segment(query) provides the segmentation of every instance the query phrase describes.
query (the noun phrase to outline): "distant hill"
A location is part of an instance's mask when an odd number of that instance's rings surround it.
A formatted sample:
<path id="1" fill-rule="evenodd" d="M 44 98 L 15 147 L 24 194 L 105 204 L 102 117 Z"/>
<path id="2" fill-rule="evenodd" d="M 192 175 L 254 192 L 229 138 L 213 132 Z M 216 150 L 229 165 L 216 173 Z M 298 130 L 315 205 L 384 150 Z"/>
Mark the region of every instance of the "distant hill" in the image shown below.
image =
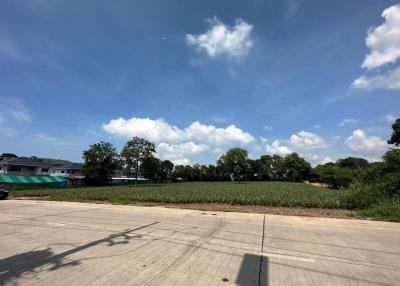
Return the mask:
<path id="1" fill-rule="evenodd" d="M 33 156 L 31 158 L 46 164 L 52 166 L 58 166 L 66 164 L 73 163 L 67 160 L 58 159 L 46 158 L 41 158 Z"/>

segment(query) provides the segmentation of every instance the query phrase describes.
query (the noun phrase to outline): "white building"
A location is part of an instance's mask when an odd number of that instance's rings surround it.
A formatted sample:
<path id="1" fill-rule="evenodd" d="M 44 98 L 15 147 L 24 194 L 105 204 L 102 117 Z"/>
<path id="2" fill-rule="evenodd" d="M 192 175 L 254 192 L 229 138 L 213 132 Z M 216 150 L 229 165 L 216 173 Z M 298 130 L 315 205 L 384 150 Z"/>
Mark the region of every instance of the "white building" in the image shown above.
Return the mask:
<path id="1" fill-rule="evenodd" d="M 3 175 L 29 176 L 39 176 L 43 175 L 45 176 L 50 174 L 50 167 L 44 163 L 25 157 L 19 157 L 17 158 L 8 159 L 0 161 L 0 174 Z"/>
<path id="2" fill-rule="evenodd" d="M 51 168 L 50 173 L 51 176 L 74 177 L 80 177 L 81 175 L 81 170 L 82 164 L 78 163 L 69 163 L 60 166 L 56 166 Z"/>

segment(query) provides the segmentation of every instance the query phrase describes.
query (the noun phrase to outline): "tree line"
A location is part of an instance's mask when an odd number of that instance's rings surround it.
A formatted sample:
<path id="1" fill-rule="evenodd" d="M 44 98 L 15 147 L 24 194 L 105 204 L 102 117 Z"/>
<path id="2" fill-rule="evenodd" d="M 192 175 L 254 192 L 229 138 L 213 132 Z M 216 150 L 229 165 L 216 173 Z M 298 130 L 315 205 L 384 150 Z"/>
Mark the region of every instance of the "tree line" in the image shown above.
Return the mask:
<path id="1" fill-rule="evenodd" d="M 162 182 L 168 180 L 171 176 L 174 166 L 172 162 L 168 160 L 161 160 L 155 157 L 156 152 L 154 143 L 143 138 L 135 137 L 127 142 L 119 154 L 115 147 L 110 143 L 102 141 L 102 142 L 90 145 L 89 149 L 83 152 L 84 163 L 81 170 L 87 184 L 92 185 L 110 185 L 113 175 L 123 175 L 127 177 L 135 177 L 136 184 L 140 173 L 145 178 L 158 182 Z"/>
<path id="2" fill-rule="evenodd" d="M 111 143 L 103 142 L 91 145 L 89 149 L 83 152 L 83 158 L 85 162 L 81 170 L 87 183 L 91 185 L 106 185 L 111 183 L 111 176 L 119 169 L 125 176 L 138 178 L 139 175 L 155 182 L 176 181 L 180 180 L 191 181 L 226 181 L 231 180 L 239 182 L 246 181 L 281 181 L 302 182 L 307 180 L 313 182 L 322 182 L 335 189 L 346 188 L 357 183 L 367 185 L 379 186 L 393 195 L 399 193 L 400 185 L 400 150 L 392 147 L 382 158 L 382 162 L 370 163 L 362 158 L 350 157 L 314 167 L 297 153 L 293 153 L 283 157 L 278 155 L 263 155 L 257 159 L 249 159 L 248 151 L 243 148 L 233 148 L 229 150 L 218 159 L 215 165 L 174 165 L 171 161 L 157 159 L 155 144 L 143 138 L 135 137 L 127 142 L 119 154 Z M 395 147 L 400 145 L 400 118 L 392 125 L 393 133 L 388 142 Z"/>

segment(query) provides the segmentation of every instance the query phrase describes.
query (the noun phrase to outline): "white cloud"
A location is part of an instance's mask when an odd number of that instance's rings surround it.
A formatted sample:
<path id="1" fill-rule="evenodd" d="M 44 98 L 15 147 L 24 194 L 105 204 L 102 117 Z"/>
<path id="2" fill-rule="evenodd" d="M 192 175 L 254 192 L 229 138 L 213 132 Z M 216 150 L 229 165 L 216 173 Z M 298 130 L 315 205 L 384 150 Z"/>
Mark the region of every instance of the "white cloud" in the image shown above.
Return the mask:
<path id="1" fill-rule="evenodd" d="M 111 134 L 129 137 L 137 136 L 139 137 L 143 137 L 155 142 L 167 142 L 176 143 L 193 140 L 214 145 L 226 145 L 239 144 L 243 145 L 251 143 L 256 139 L 250 134 L 245 132 L 233 125 L 230 125 L 225 128 L 218 128 L 212 125 L 204 125 L 197 121 L 188 126 L 187 128 L 183 129 L 171 125 L 161 119 L 154 120 L 147 118 L 136 118 L 126 119 L 120 118 L 111 120 L 109 123 L 103 125 L 104 130 Z"/>
<path id="2" fill-rule="evenodd" d="M 172 144 L 162 143 L 158 144 L 157 148 L 157 152 L 162 160 L 171 160 L 175 164 L 182 165 L 186 165 L 190 163 L 190 160 L 186 157 L 193 155 L 201 153 L 209 149 L 209 146 L 204 144 L 196 144 L 193 142 L 186 142 L 178 144 Z"/>
<path id="3" fill-rule="evenodd" d="M 211 26 L 205 33 L 197 35 L 189 34 L 186 35 L 186 43 L 195 47 L 200 51 L 204 51 L 211 57 L 225 54 L 227 56 L 239 58 L 247 55 L 254 44 L 254 41 L 251 37 L 251 33 L 253 26 L 242 19 L 236 19 L 235 24 L 233 27 L 228 26 L 221 22 L 216 17 L 208 20 Z"/>
<path id="4" fill-rule="evenodd" d="M 205 141 L 209 143 L 215 145 L 238 144 L 247 144 L 251 143 L 255 140 L 253 136 L 249 133 L 245 132 L 233 125 L 229 125 L 228 127 L 224 128 L 217 128 L 212 125 L 203 125 L 197 121 L 192 123 L 189 127 L 185 129 L 185 132 L 190 139 L 195 139 Z"/>
<path id="5" fill-rule="evenodd" d="M 385 89 L 394 90 L 400 90 L 400 67 L 387 72 L 386 74 L 371 76 L 362 76 L 355 80 L 352 84 L 353 87 L 360 89 L 365 89 L 369 90 L 381 88 Z"/>
<path id="6" fill-rule="evenodd" d="M 315 123 L 314 128 L 318 129 L 322 126 L 320 124 L 316 124 Z"/>
<path id="7" fill-rule="evenodd" d="M 400 116 L 395 115 L 395 114 L 390 113 L 385 115 L 384 114 L 384 118 L 387 123 L 394 123 L 399 117 L 400 119 Z"/>
<path id="8" fill-rule="evenodd" d="M 267 125 L 263 126 L 263 129 L 267 131 L 273 131 L 273 128 L 271 127 L 272 126 Z"/>
<path id="9" fill-rule="evenodd" d="M 9 99 L 1 99 L 0 102 L 2 107 L 1 108 L 1 115 L 3 119 L 6 118 L 11 121 L 13 121 L 19 124 L 32 122 L 31 121 L 31 116 L 29 111 L 23 103 L 19 100 L 11 98 L 7 98 Z"/>
<path id="10" fill-rule="evenodd" d="M 334 162 L 333 159 L 332 159 L 328 156 L 324 157 L 320 162 L 321 165 L 322 163 L 322 165 L 327 163 Z"/>
<path id="11" fill-rule="evenodd" d="M 136 118 L 126 119 L 120 118 L 118 119 L 113 119 L 108 123 L 103 125 L 104 130 L 109 133 L 122 136 L 129 137 L 137 136 L 146 138 L 152 141 L 158 142 L 162 141 L 173 142 L 177 142 L 185 140 L 185 134 L 183 130 L 181 130 L 175 126 L 170 125 L 161 119 L 154 120 L 147 118 Z"/>
<path id="12" fill-rule="evenodd" d="M 326 149 L 328 146 L 327 142 L 320 136 L 314 133 L 302 131 L 292 135 L 288 140 L 276 140 L 271 143 L 273 144 L 266 144 L 266 152 L 272 154 L 276 154 L 281 156 L 285 156 L 294 152 L 296 152 L 303 156 L 308 160 L 310 160 L 313 164 L 316 163 L 319 158 L 319 155 L 307 153 L 310 150 Z M 267 143 L 265 141 L 261 143 Z"/>
<path id="13" fill-rule="evenodd" d="M 385 9 L 382 14 L 385 19 L 384 23 L 374 28 L 370 28 L 367 33 L 366 42 L 367 47 L 370 48 L 370 52 L 365 58 L 365 59 L 361 67 L 370 70 L 379 68 L 387 64 L 394 64 L 400 57 L 400 4 L 397 4 Z M 375 89 L 379 89 L 400 90 L 400 67 L 392 69 L 383 74 L 378 73 L 378 74 L 368 76 L 364 75 L 354 80 L 352 84 L 353 88 L 370 90 Z"/>
<path id="14" fill-rule="evenodd" d="M 19 126 L 26 123 L 30 123 L 32 120 L 30 112 L 27 107 L 23 103 L 23 102 L 14 98 L 0 98 L 0 134 L 10 137 L 16 136 L 19 132 L 17 131 Z"/>
<path id="15" fill-rule="evenodd" d="M 180 165 L 190 165 L 191 163 L 191 161 L 187 158 L 184 158 L 180 159 L 170 160 L 175 166 Z"/>
<path id="16" fill-rule="evenodd" d="M 37 138 L 43 141 L 55 141 L 56 139 L 57 138 L 41 133 L 35 135 L 36 137 Z"/>
<path id="17" fill-rule="evenodd" d="M 323 165 L 327 163 L 334 162 L 332 158 L 328 156 L 324 156 L 320 154 L 301 154 L 299 155 L 303 157 L 314 167 L 318 165 Z"/>
<path id="18" fill-rule="evenodd" d="M 272 154 L 280 155 L 281 156 L 285 156 L 294 152 L 288 147 L 280 144 L 279 140 L 276 140 L 271 143 L 273 144 L 267 144 L 266 147 L 266 152 Z"/>
<path id="19" fill-rule="evenodd" d="M 314 133 L 302 131 L 300 132 L 291 136 L 289 141 L 292 148 L 297 150 L 310 149 L 319 149 L 326 148 L 329 146 L 328 145 L 324 139 L 318 135 Z"/>
<path id="20" fill-rule="evenodd" d="M 3 34 L 4 35 L 0 35 L 0 58 L 4 58 L 9 59 L 16 61 L 27 62 L 32 62 L 33 60 L 28 57 L 26 53 L 22 51 L 18 45 L 13 41 L 8 38 Z"/>
<path id="21" fill-rule="evenodd" d="M 219 155 L 219 156 L 223 154 L 224 152 L 225 151 L 221 148 L 219 147 L 215 147 L 217 148 L 214 148 L 212 152 L 215 154 Z"/>
<path id="22" fill-rule="evenodd" d="M 358 129 L 353 131 L 352 135 L 348 137 L 345 141 L 346 145 L 352 149 L 355 153 L 365 157 L 373 161 L 378 160 L 384 153 L 388 148 L 387 142 L 379 137 L 375 136 L 368 136 L 362 129 Z"/>
<path id="23" fill-rule="evenodd" d="M 371 51 L 366 57 L 362 65 L 362 68 L 373 69 L 389 63 L 394 63 L 400 56 L 400 4 L 397 4 L 385 9 L 382 14 L 385 19 L 384 23 L 374 28 L 369 29 L 366 38 L 366 45 Z"/>
<path id="24" fill-rule="evenodd" d="M 346 118 L 342 120 L 338 125 L 340 127 L 342 127 L 349 124 L 357 124 L 359 121 L 357 119 L 353 118 Z"/>

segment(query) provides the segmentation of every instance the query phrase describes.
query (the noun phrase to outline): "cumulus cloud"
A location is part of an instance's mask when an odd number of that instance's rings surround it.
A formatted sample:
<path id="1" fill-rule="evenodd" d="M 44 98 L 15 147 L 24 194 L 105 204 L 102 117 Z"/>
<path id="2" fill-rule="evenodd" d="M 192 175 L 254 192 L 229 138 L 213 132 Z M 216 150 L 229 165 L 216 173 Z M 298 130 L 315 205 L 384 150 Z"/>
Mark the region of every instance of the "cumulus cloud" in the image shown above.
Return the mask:
<path id="1" fill-rule="evenodd" d="M 349 124 L 357 124 L 359 121 L 357 119 L 353 118 L 346 118 L 342 120 L 338 125 L 340 127 L 342 127 Z"/>
<path id="2" fill-rule="evenodd" d="M 388 8 L 383 11 L 382 17 L 386 19 L 384 23 L 374 28 L 370 28 L 367 33 L 366 44 L 370 51 L 366 56 L 364 61 L 362 64 L 362 68 L 369 70 L 380 68 L 388 64 L 396 63 L 400 56 L 400 4 L 396 4 Z M 383 74 L 379 73 L 374 75 L 364 75 L 353 81 L 352 86 L 353 88 L 370 90 L 375 89 L 379 89 L 400 90 L 400 66 Z"/>
<path id="3" fill-rule="evenodd" d="M 362 76 L 356 79 L 352 84 L 353 87 L 360 89 L 365 89 L 370 90 L 379 88 L 393 90 L 400 90 L 400 67 L 398 67 L 392 70 L 391 70 L 384 74 L 377 75 L 371 76 Z"/>
<path id="4" fill-rule="evenodd" d="M 184 129 L 173 126 L 161 119 L 154 120 L 147 118 L 136 118 L 126 119 L 120 118 L 111 120 L 109 123 L 103 125 L 104 130 L 111 134 L 129 137 L 136 136 L 143 137 L 155 142 L 165 142 L 178 143 L 193 140 L 215 145 L 226 145 L 239 144 L 243 145 L 251 143 L 256 139 L 250 134 L 245 132 L 233 125 L 230 125 L 225 128 L 218 128 L 212 125 L 204 125 L 197 121 L 191 124 Z"/>
<path id="5" fill-rule="evenodd" d="M 299 150 L 306 149 L 319 149 L 326 148 L 329 146 L 328 145 L 324 139 L 318 135 L 314 133 L 302 131 L 300 132 L 292 135 L 290 138 L 289 142 L 293 149 Z"/>
<path id="6" fill-rule="evenodd" d="M 273 144 L 266 144 L 266 152 L 272 154 L 280 155 L 281 156 L 285 156 L 294 152 L 288 147 L 283 145 L 282 146 L 279 140 L 276 140 L 271 143 Z"/>
<path id="7" fill-rule="evenodd" d="M 183 142 L 185 143 L 175 144 L 159 143 L 157 146 L 157 152 L 160 156 L 161 159 L 166 160 L 171 160 L 174 164 L 179 165 L 186 165 L 190 163 L 190 161 L 187 157 L 207 151 L 209 148 L 209 146 L 205 144 L 197 144 L 193 142 Z"/>
<path id="8" fill-rule="evenodd" d="M 233 144 L 237 143 L 242 144 L 247 144 L 251 143 L 255 140 L 253 136 L 249 133 L 245 132 L 233 125 L 229 125 L 228 127 L 224 128 L 217 128 L 212 125 L 204 125 L 197 121 L 192 123 L 189 127 L 185 129 L 185 132 L 189 138 L 200 140 L 204 140 L 211 144 L 218 145 Z"/>
<path id="9" fill-rule="evenodd" d="M 307 151 L 327 148 L 328 146 L 327 142 L 320 136 L 314 133 L 302 131 L 295 134 L 291 135 L 288 140 L 276 140 L 271 143 L 273 144 L 266 144 L 266 152 L 272 154 L 276 154 L 281 156 L 285 156 L 294 152 L 299 153 L 305 157 L 310 160 L 316 161 L 318 158 L 315 157 L 315 154 L 311 154 L 307 153 Z"/>
<path id="10" fill-rule="evenodd" d="M 394 63 L 400 56 L 400 4 L 398 4 L 383 10 L 382 17 L 386 19 L 384 23 L 374 28 L 369 29 L 366 39 L 366 46 L 370 49 L 370 53 L 366 56 L 362 66 L 364 68 L 373 69 L 389 63 Z"/>
<path id="11" fill-rule="evenodd" d="M 103 125 L 104 130 L 109 133 L 122 136 L 129 137 L 137 136 L 146 138 L 152 141 L 158 142 L 163 141 L 174 142 L 183 141 L 185 136 L 184 131 L 179 129 L 175 126 L 170 125 L 161 119 L 154 120 L 147 118 L 132 118 L 126 120 L 122 118 L 113 119 L 108 123 Z"/>
<path id="12" fill-rule="evenodd" d="M 379 137 L 375 136 L 368 136 L 362 129 L 358 129 L 353 131 L 352 135 L 351 135 L 345 140 L 345 144 L 349 147 L 356 153 L 369 159 L 375 161 L 379 159 L 384 153 L 388 148 L 387 142 Z"/>
<path id="13" fill-rule="evenodd" d="M 205 33 L 197 35 L 189 34 L 186 35 L 186 40 L 187 44 L 196 48 L 201 51 L 205 51 L 211 58 L 219 55 L 226 55 L 235 58 L 239 58 L 247 55 L 254 44 L 254 41 L 251 37 L 251 33 L 253 26 L 242 19 L 236 19 L 235 26 L 231 27 L 221 22 L 215 17 L 213 19 L 209 19 L 210 27 Z"/>

